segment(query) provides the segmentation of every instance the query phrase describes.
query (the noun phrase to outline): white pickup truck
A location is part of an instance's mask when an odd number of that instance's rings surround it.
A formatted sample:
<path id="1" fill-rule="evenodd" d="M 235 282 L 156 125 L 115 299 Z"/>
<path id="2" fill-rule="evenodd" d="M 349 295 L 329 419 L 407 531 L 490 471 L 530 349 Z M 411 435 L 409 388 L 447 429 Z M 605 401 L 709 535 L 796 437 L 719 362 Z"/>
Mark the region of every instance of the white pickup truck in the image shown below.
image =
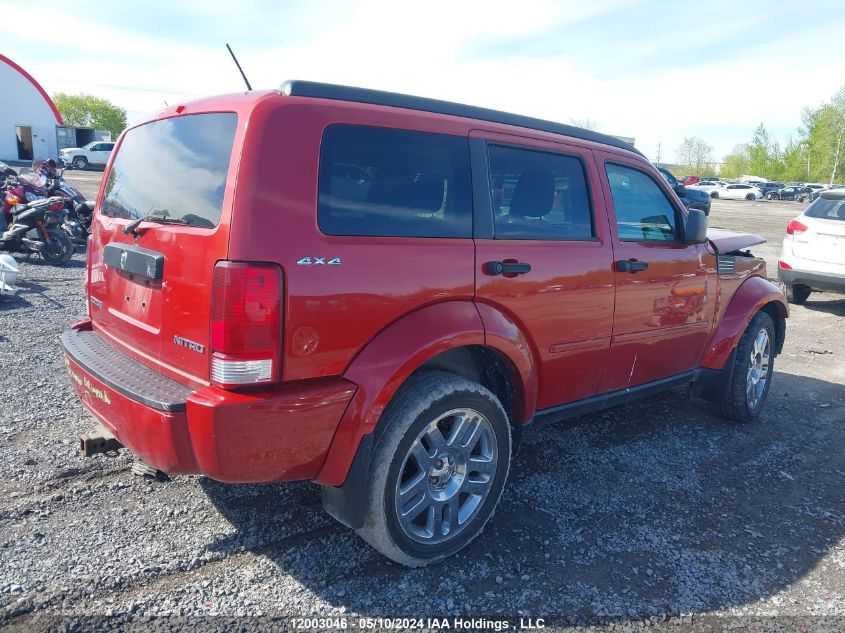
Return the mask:
<path id="1" fill-rule="evenodd" d="M 71 167 L 77 169 L 84 169 L 91 165 L 97 165 L 104 166 L 108 161 L 115 144 L 114 142 L 98 141 L 94 141 L 81 148 L 67 148 L 60 150 L 59 157 L 62 163 L 66 167 Z"/>

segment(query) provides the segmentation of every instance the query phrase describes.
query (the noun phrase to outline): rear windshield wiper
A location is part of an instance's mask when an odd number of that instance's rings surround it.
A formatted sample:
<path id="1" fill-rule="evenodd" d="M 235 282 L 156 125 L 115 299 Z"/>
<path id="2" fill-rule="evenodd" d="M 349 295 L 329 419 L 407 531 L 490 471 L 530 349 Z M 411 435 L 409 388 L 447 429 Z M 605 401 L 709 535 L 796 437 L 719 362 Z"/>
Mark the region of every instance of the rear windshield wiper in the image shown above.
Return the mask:
<path id="1" fill-rule="evenodd" d="M 138 219 L 123 227 L 123 233 L 126 234 L 130 233 L 136 237 L 138 236 L 137 229 L 140 224 L 145 221 L 163 224 L 186 225 L 190 225 L 190 223 L 182 219 L 165 217 L 166 216 L 153 215 L 149 215 Z"/>

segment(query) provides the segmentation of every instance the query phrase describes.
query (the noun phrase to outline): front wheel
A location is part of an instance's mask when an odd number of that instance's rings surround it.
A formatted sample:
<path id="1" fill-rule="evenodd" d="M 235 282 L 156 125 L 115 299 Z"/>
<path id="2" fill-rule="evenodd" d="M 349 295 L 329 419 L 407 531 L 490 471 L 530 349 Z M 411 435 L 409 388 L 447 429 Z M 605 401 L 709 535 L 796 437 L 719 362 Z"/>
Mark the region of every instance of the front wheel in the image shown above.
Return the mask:
<path id="1" fill-rule="evenodd" d="M 760 311 L 756 314 L 744 332 L 737 347 L 731 381 L 724 399 L 718 406 L 719 413 L 725 417 L 740 422 L 750 422 L 757 418 L 762 410 L 770 387 L 773 370 L 776 345 L 776 336 L 774 323 L 768 313 Z"/>
<path id="2" fill-rule="evenodd" d="M 756 196 L 753 194 L 747 194 L 746 196 L 746 200 L 752 201 L 755 200 Z"/>
<path id="3" fill-rule="evenodd" d="M 47 229 L 50 240 L 45 242 L 42 250 L 41 255 L 46 262 L 55 265 L 60 265 L 65 263 L 70 260 L 74 253 L 75 249 L 72 240 L 64 231 L 55 229 Z"/>
<path id="4" fill-rule="evenodd" d="M 87 168 L 88 164 L 88 160 L 84 157 L 77 157 L 72 160 L 72 165 L 74 169 L 79 169 L 81 170 Z"/>
<path id="5" fill-rule="evenodd" d="M 357 533 L 382 554 L 401 564 L 417 567 L 439 561 L 459 551 L 479 535 L 495 509 L 507 478 L 511 455 L 511 435 L 507 416 L 499 400 L 486 388 L 456 375 L 440 371 L 430 371 L 413 376 L 400 388 L 387 408 L 380 423 L 380 434 L 373 452 L 367 487 L 367 506 L 364 526 Z"/>
<path id="6" fill-rule="evenodd" d="M 713 191 L 712 193 L 711 191 L 710 197 L 713 199 L 718 199 L 719 197 L 719 193 L 715 191 Z"/>

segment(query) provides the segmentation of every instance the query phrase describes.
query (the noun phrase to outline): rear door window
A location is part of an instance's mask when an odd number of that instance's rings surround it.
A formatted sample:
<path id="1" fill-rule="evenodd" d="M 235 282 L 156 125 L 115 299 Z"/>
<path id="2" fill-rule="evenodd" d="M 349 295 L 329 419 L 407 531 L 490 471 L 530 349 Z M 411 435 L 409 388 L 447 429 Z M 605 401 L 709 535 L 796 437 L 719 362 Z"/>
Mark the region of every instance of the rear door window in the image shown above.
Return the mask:
<path id="1" fill-rule="evenodd" d="M 320 155 L 318 221 L 321 232 L 331 235 L 454 238 L 469 238 L 472 234 L 472 205 L 468 139 L 462 137 L 384 128 L 339 124 L 327 127 L 323 135 Z"/>
<path id="2" fill-rule="evenodd" d="M 594 238 L 592 215 L 584 168 L 579 158 L 571 156 L 529 149 L 491 145 L 488 150 L 492 204 L 495 220 L 495 235 L 497 239 L 583 240 Z"/>
<path id="3" fill-rule="evenodd" d="M 148 217 L 176 220 L 191 226 L 213 228 L 219 223 L 237 123 L 237 115 L 233 113 L 209 113 L 162 119 L 128 130 L 117 153 L 106 184 L 102 214 L 113 217 L 132 219 Z"/>

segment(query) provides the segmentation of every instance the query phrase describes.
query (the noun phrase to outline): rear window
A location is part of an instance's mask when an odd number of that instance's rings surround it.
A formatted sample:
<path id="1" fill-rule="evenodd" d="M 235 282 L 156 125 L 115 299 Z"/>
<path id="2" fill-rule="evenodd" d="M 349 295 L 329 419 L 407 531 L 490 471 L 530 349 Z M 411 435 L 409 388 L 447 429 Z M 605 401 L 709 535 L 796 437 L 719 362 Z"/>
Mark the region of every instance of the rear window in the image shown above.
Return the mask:
<path id="1" fill-rule="evenodd" d="M 845 221 L 845 197 L 841 198 L 834 198 L 818 197 L 806 210 L 804 215 L 808 217 L 822 219 Z"/>
<path id="2" fill-rule="evenodd" d="M 442 238 L 451 237 L 469 238 L 472 233 L 472 207 L 468 141 L 465 137 L 460 137 L 383 128 L 347 125 L 331 125 L 324 131 L 321 148 L 319 174 L 319 198 L 318 221 L 321 231 L 330 235 L 365 236 L 424 237 Z"/>
<path id="3" fill-rule="evenodd" d="M 149 216 L 181 221 L 193 227 L 214 228 L 219 223 L 238 116 L 233 113 L 210 113 L 184 116 L 152 122 L 130 130 L 126 135 L 115 158 L 107 181 L 101 214 L 113 217 L 133 219 Z"/>

